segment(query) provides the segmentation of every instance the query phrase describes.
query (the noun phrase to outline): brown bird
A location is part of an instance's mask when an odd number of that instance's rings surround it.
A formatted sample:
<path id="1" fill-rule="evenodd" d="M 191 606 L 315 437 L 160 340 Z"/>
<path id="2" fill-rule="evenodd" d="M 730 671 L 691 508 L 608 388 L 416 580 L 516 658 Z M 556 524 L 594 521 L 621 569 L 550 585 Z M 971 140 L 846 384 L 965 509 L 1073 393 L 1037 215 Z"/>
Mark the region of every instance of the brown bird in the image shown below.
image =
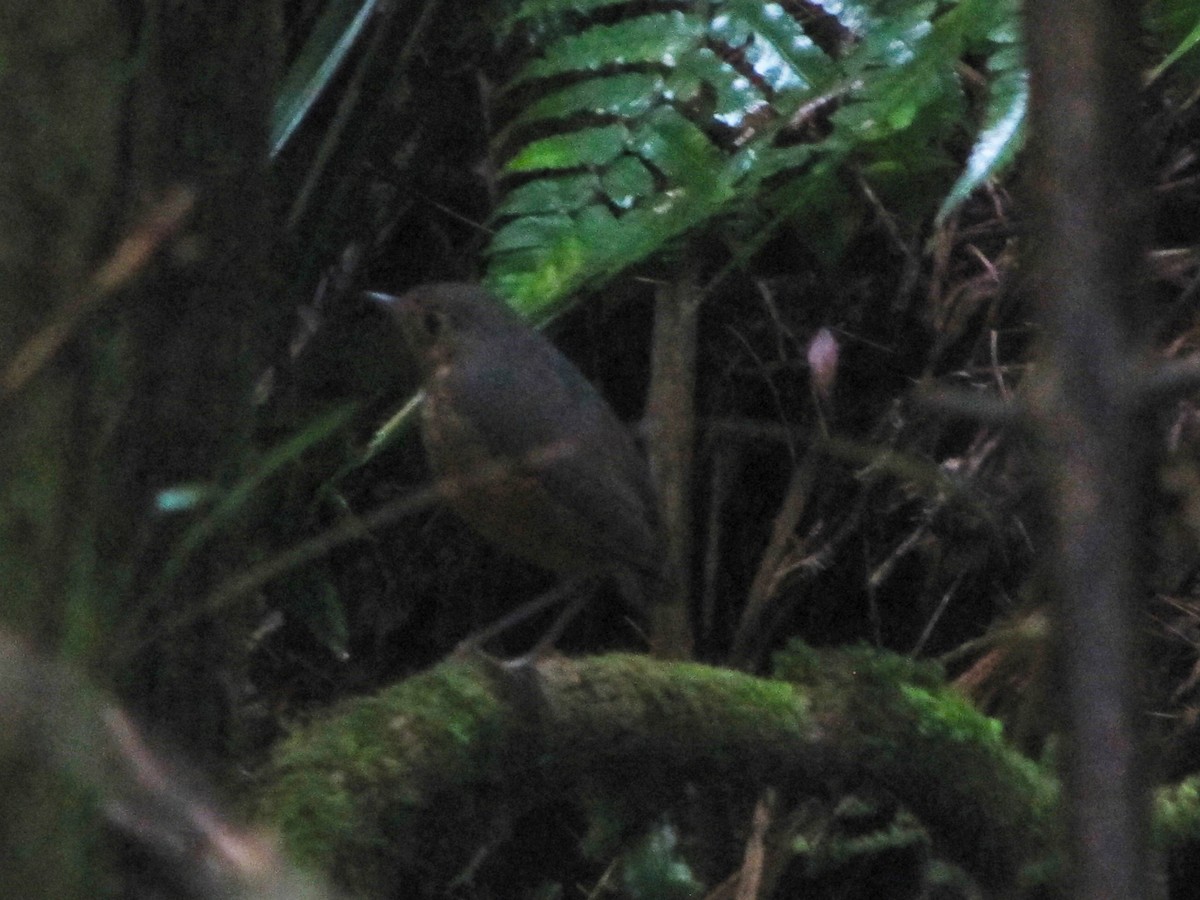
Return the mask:
<path id="1" fill-rule="evenodd" d="M 367 295 L 389 309 L 420 364 L 426 395 L 422 416 L 424 445 L 448 504 L 481 535 L 515 555 L 566 576 L 615 576 L 626 599 L 639 608 L 652 599 L 664 568 L 655 494 L 648 467 L 628 430 L 588 380 L 548 340 L 482 287 L 454 282 L 421 286 L 399 297 L 375 293 Z"/>

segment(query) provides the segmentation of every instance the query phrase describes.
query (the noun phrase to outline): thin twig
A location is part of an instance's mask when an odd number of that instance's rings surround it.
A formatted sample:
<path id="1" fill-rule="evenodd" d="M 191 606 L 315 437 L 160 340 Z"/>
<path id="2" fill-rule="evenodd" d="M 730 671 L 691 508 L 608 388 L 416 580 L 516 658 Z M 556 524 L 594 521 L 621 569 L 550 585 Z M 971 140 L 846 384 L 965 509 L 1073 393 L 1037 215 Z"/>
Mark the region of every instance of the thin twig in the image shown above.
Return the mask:
<path id="1" fill-rule="evenodd" d="M 132 281 L 148 264 L 155 252 L 178 231 L 194 205 L 194 195 L 188 188 L 177 186 L 170 190 L 122 240 L 81 291 L 53 315 L 48 323 L 26 341 L 11 358 L 0 377 L 0 401 L 9 400 L 31 380 L 60 351 L 88 313 L 113 292 Z"/>

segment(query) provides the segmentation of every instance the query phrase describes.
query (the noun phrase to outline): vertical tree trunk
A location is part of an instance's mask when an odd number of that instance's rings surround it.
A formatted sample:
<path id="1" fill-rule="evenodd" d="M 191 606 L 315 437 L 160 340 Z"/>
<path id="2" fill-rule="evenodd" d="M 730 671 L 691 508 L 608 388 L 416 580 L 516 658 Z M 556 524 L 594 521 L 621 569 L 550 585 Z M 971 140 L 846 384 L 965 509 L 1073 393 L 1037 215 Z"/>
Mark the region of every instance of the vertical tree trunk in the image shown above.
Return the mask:
<path id="1" fill-rule="evenodd" d="M 1148 871 L 1149 805 L 1139 739 L 1146 730 L 1140 703 L 1142 599 L 1147 589 L 1141 559 L 1146 538 L 1152 434 L 1142 421 L 1144 399 L 1138 395 L 1145 350 L 1141 282 L 1148 187 L 1142 181 L 1144 142 L 1139 143 L 1136 51 L 1139 3 L 1041 1 L 1027 4 L 1031 79 L 1031 131 L 1030 204 L 1036 218 L 1031 240 L 1031 268 L 1045 331 L 1040 381 L 1031 396 L 1046 449 L 1058 535 L 1055 559 L 1065 812 L 1072 869 L 1068 880 L 1073 897 L 1145 898 L 1159 895 Z"/>

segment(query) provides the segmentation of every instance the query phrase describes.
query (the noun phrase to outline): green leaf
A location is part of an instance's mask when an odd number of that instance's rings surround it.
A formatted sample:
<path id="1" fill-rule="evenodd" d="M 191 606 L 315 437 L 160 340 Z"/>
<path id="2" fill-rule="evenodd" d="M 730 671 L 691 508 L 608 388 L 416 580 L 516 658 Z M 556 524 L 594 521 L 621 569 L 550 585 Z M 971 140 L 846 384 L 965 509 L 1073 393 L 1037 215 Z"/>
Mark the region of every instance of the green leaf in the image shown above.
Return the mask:
<path id="1" fill-rule="evenodd" d="M 780 4 L 758 0 L 730 0 L 721 6 L 721 13 L 714 17 L 711 29 L 712 36 L 734 47 L 744 46 L 746 57 L 757 75 L 766 81 L 776 93 L 786 94 L 812 90 L 835 79 L 837 75 L 836 67 Z"/>
<path id="2" fill-rule="evenodd" d="M 495 253 L 532 248 L 551 246 L 564 236 L 571 236 L 573 228 L 573 219 L 565 215 L 533 216 L 520 218 L 506 224 L 493 236 L 490 246 L 490 252 Z"/>
<path id="3" fill-rule="evenodd" d="M 270 151 L 272 158 L 282 151 L 321 95 L 330 84 L 360 38 L 379 4 L 379 0 L 340 0 L 327 5 L 308 39 L 283 79 L 271 118 Z"/>
<path id="4" fill-rule="evenodd" d="M 1023 144 L 1025 121 L 1028 103 L 1028 81 L 1024 70 L 1012 70 L 993 84 L 984 127 L 978 135 L 964 170 L 950 190 L 938 211 L 935 222 L 939 225 L 978 187 L 994 174 L 1008 165 Z"/>
<path id="5" fill-rule="evenodd" d="M 1151 83 L 1161 76 L 1164 71 L 1193 49 L 1200 40 L 1200 20 L 1182 40 L 1151 72 L 1148 77 L 1148 83 Z"/>
<path id="6" fill-rule="evenodd" d="M 575 84 L 542 98 L 523 111 L 517 119 L 517 123 L 557 118 L 565 118 L 578 114 L 618 116 L 628 118 L 639 116 L 650 110 L 655 103 L 660 102 L 665 86 L 663 75 L 655 73 L 625 73 L 602 78 L 594 78 Z"/>
<path id="7" fill-rule="evenodd" d="M 567 13 L 585 15 L 601 8 L 623 4 L 628 0 L 571 0 L 568 4 L 562 0 L 524 0 L 515 17 L 518 21 L 548 17 L 557 17 Z"/>
<path id="8" fill-rule="evenodd" d="M 507 195 L 495 213 L 496 219 L 510 216 L 568 212 L 581 208 L 594 200 L 601 189 L 601 180 L 593 173 L 553 178 L 543 178 L 520 186 Z"/>
<path id="9" fill-rule="evenodd" d="M 754 83 L 718 57 L 711 48 L 703 47 L 680 58 L 668 77 L 666 89 L 667 98 L 678 103 L 691 103 L 707 91 L 714 95 L 710 116 L 716 121 L 731 127 L 738 127 L 746 115 L 767 102 L 767 97 Z"/>
<path id="10" fill-rule="evenodd" d="M 589 249 L 578 234 L 564 233 L 560 239 L 552 244 L 520 252 L 503 254 L 503 263 L 491 265 L 484 281 L 487 286 L 506 298 L 531 321 L 540 322 L 550 318 L 558 310 L 563 298 L 582 285 L 589 270 Z"/>
<path id="11" fill-rule="evenodd" d="M 612 202 L 621 209 L 630 209 L 639 199 L 649 196 L 656 189 L 653 175 L 639 159 L 630 156 L 626 156 L 619 159 L 603 173 L 600 179 L 601 186 Z"/>
<path id="12" fill-rule="evenodd" d="M 704 36 L 705 23 L 697 17 L 675 11 L 670 13 L 646 15 L 607 26 L 595 26 L 579 34 L 564 38 L 547 47 L 542 58 L 531 62 L 517 78 L 516 83 L 583 71 L 595 71 L 637 63 L 661 63 L 668 66 L 677 58 L 698 48 Z"/>
<path id="13" fill-rule="evenodd" d="M 587 128 L 534 141 L 518 152 L 503 168 L 508 172 L 536 171 L 546 169 L 564 169 L 605 164 L 612 161 L 621 153 L 628 138 L 628 131 L 624 125 L 615 124 L 596 128 Z"/>
<path id="14" fill-rule="evenodd" d="M 644 122 L 630 138 L 628 144 L 630 150 L 672 181 L 703 191 L 717 188 L 714 177 L 723 166 L 724 160 L 720 152 L 696 126 L 670 106 L 659 108 Z"/>

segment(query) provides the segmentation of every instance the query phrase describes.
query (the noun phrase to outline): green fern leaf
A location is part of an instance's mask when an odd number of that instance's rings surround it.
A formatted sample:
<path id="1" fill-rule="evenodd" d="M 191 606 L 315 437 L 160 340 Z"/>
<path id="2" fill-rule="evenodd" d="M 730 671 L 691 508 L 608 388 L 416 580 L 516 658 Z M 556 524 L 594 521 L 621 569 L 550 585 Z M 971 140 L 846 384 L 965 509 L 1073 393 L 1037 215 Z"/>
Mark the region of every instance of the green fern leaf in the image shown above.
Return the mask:
<path id="1" fill-rule="evenodd" d="M 691 230 L 737 221 L 746 234 L 765 234 L 781 221 L 811 222 L 812 248 L 835 257 L 861 217 L 860 200 L 844 188 L 847 165 L 876 185 L 880 197 L 918 197 L 930 213 L 940 202 L 946 211 L 1011 159 L 1020 141 L 1025 79 L 1015 48 L 1017 0 L 876 0 L 786 4 L 756 0 L 711 0 L 682 7 L 606 0 L 526 0 L 516 18 L 540 50 L 512 81 L 527 101 L 502 134 L 499 144 L 515 148 L 502 170 L 507 192 L 496 213 L 487 280 L 538 317 L 550 314 L 561 297 L 649 258 Z M 955 66 L 966 52 L 985 58 L 992 83 L 978 129 L 969 126 L 967 98 Z M 945 147 L 966 128 L 979 132 L 965 172 L 957 177 Z M 825 30 L 820 43 L 806 29 L 820 12 Z M 821 228 L 819 220 L 837 216 L 837 226 Z M 603 8 L 603 22 L 588 19 Z"/>

